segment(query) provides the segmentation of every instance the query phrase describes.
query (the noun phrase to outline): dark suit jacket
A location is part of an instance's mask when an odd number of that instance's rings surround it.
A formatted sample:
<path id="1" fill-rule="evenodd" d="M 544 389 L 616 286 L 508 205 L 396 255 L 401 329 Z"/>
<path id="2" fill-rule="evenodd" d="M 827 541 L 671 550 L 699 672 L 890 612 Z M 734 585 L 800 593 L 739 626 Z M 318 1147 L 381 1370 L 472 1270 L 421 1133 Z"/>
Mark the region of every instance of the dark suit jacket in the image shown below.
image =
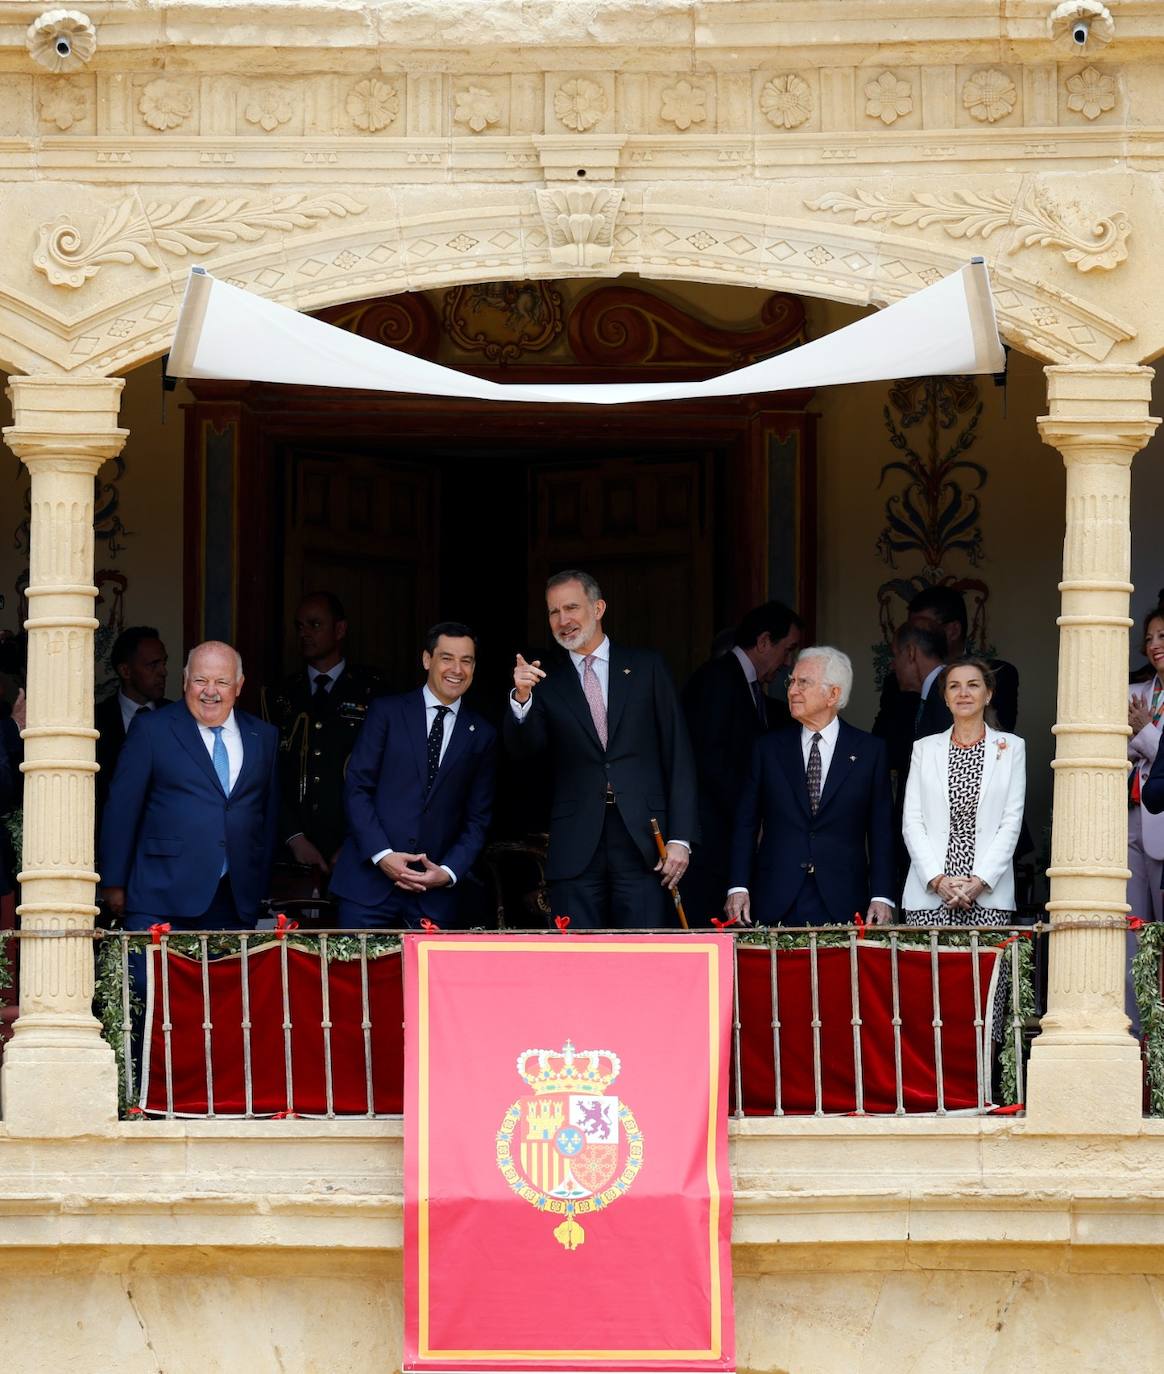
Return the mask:
<path id="1" fill-rule="evenodd" d="M 737 656 L 732 652 L 702 664 L 685 685 L 681 699 L 691 739 L 698 782 L 698 801 L 701 843 L 684 878 L 682 892 L 688 916 L 703 925 L 711 915 L 720 915 L 726 894 L 732 829 L 737 805 L 756 741 L 772 727 L 788 724 L 787 706 L 765 697 L 765 718 L 761 720 L 752 691 Z"/>
<path id="2" fill-rule="evenodd" d="M 738 808 L 732 847 L 730 886 L 750 889 L 753 920 L 763 923 L 780 917 L 794 905 L 806 878 L 808 864 L 814 866 L 818 889 L 832 922 L 849 923 L 857 910 L 864 913 L 872 896 L 891 896 L 895 893 L 891 795 L 889 788 L 887 754 L 884 742 L 842 721 L 816 816 L 810 815 L 799 725 L 770 734 L 757 742 Z M 757 852 L 755 842 L 762 827 L 762 838 Z"/>
<path id="3" fill-rule="evenodd" d="M 1160 749 L 1157 755 L 1147 780 L 1143 786 L 1141 794 L 1142 802 L 1146 810 L 1153 814 L 1164 812 L 1164 749 Z"/>
<path id="4" fill-rule="evenodd" d="M 502 720 L 505 743 L 516 756 L 525 757 L 549 749 L 554 772 L 546 878 L 550 880 L 573 878 L 583 871 L 596 852 L 605 820 L 607 783 L 613 788 L 619 812 L 643 858 L 653 867 L 658 858 L 649 822 L 657 819 L 665 839 L 685 840 L 694 846 L 700 839 L 694 760 L 678 697 L 662 657 L 652 651 L 626 648 L 611 641 L 607 714 L 609 744 L 602 750 L 576 668 L 570 659 L 558 660 L 535 689 L 525 721 L 519 724 L 508 707 Z"/>
<path id="5" fill-rule="evenodd" d="M 426 854 L 432 862 L 449 866 L 461 884 L 481 852 L 492 813 L 496 765 L 496 730 L 462 702 L 432 789 L 425 795 L 427 772 L 427 720 L 422 691 L 373 699 L 349 760 L 344 790 L 349 831 L 333 874 L 329 893 L 374 908 L 398 891 L 388 876 L 370 861 L 372 855 L 387 849 Z M 417 912 L 439 924 L 451 918 L 457 901 L 456 887 L 442 887 L 417 896 Z"/>
<path id="6" fill-rule="evenodd" d="M 95 706 L 95 726 L 99 732 L 96 748 L 96 758 L 99 768 L 96 778 L 96 810 L 98 826 L 107 800 L 112 779 L 126 736 L 123 725 L 118 691 L 108 697 Z"/>
<path id="7" fill-rule="evenodd" d="M 126 889 L 126 912 L 159 916 L 198 917 L 209 908 L 225 857 L 235 904 L 243 921 L 253 918 L 266 894 L 278 829 L 277 730 L 256 717 L 236 709 L 234 714 L 243 742 L 243 765 L 229 797 L 224 793 L 195 720 L 183 700 L 135 717 L 114 772 L 101 829 L 99 852 L 102 885 Z"/>

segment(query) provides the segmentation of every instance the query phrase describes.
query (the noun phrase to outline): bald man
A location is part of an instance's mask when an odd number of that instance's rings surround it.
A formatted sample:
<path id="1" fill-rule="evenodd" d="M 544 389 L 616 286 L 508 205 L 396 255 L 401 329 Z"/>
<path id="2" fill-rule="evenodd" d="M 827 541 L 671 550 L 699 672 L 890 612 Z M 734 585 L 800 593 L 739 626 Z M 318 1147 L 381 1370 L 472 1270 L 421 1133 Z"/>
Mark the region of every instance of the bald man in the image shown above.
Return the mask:
<path id="1" fill-rule="evenodd" d="M 128 930 L 143 930 L 161 919 L 177 929 L 240 929 L 253 926 L 267 891 L 276 839 L 279 808 L 277 764 L 278 732 L 273 726 L 235 708 L 244 681 L 241 658 L 230 645 L 211 640 L 191 650 L 183 675 L 183 699 L 133 719 L 113 777 L 102 825 L 99 855 L 105 901 L 112 914 L 123 916 Z"/>

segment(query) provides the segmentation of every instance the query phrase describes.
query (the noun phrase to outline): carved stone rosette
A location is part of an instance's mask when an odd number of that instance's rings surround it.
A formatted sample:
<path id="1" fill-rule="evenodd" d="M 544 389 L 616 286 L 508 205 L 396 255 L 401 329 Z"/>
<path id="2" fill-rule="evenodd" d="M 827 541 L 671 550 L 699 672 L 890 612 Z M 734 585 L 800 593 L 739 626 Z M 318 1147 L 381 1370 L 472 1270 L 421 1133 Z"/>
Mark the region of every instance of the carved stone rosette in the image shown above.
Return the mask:
<path id="1" fill-rule="evenodd" d="M 29 938 L 21 943 L 20 1012 L 0 1077 L 5 1124 L 10 1131 L 68 1134 L 116 1119 L 116 1076 L 111 1050 L 101 1038 L 93 1015 L 94 827 L 95 741 L 93 692 L 94 678 L 94 479 L 102 463 L 120 452 L 128 433 L 115 425 L 123 379 L 14 377 L 9 382 L 15 423 L 3 432 L 8 446 L 23 462 L 31 474 L 31 537 L 28 636 L 28 716 L 25 731 L 25 778 L 21 923 Z"/>

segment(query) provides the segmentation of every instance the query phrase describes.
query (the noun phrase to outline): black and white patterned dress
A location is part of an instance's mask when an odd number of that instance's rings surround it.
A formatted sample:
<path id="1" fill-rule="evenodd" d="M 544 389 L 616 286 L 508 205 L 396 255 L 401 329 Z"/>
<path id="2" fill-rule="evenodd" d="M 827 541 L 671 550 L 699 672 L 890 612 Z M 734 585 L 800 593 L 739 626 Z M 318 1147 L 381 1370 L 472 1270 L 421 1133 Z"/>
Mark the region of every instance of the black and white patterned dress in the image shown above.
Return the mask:
<path id="1" fill-rule="evenodd" d="M 950 830 L 943 872 L 950 877 L 971 877 L 975 855 L 976 814 L 981 788 L 986 742 L 985 736 L 973 746 L 961 747 L 951 739 L 948 769 L 948 787 Z M 972 927 L 1013 924 L 1015 912 L 984 907 L 976 900 L 968 909 L 952 908 L 944 904 L 935 909 L 907 909 L 901 914 L 906 925 L 927 926 Z M 1009 969 L 1004 961 L 997 987 L 992 1032 L 992 1039 L 1001 1039 L 1009 994 Z"/>

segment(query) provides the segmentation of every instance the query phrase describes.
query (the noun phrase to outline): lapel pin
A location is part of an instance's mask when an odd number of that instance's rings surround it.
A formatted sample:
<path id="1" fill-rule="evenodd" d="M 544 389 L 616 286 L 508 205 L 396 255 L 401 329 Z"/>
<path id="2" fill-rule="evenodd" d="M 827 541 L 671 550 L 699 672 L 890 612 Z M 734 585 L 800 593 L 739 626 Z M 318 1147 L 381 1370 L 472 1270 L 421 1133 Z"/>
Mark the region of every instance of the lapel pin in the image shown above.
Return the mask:
<path id="1" fill-rule="evenodd" d="M 850 763 L 854 763 L 858 760 L 856 755 L 850 755 L 849 758 Z"/>
<path id="2" fill-rule="evenodd" d="M 632 670 L 628 667 L 623 669 L 624 675 L 630 676 Z"/>
<path id="3" fill-rule="evenodd" d="M 470 723 L 469 727 L 469 731 L 471 732 L 475 732 L 475 725 Z"/>

